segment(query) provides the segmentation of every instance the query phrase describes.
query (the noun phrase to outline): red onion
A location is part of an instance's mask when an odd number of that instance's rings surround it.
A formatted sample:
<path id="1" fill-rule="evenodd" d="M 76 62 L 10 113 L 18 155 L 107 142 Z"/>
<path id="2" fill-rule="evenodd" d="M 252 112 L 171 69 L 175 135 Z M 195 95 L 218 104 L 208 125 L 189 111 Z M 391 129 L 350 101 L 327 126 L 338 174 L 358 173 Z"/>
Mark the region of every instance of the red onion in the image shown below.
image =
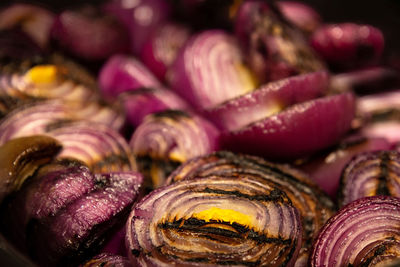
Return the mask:
<path id="1" fill-rule="evenodd" d="M 161 83 L 157 79 L 142 63 L 135 58 L 127 55 L 114 55 L 106 61 L 100 70 L 98 80 L 102 95 L 107 99 L 114 99 L 121 93 L 125 91 L 136 90 L 143 87 L 154 87 L 156 88 L 161 87 Z"/>
<path id="2" fill-rule="evenodd" d="M 0 147 L 0 204 L 5 196 L 20 189 L 23 184 L 40 166 L 49 162 L 56 156 L 61 149 L 61 144 L 56 140 L 50 137 L 35 135 L 37 136 L 23 137 L 14 139 L 6 143 Z"/>
<path id="3" fill-rule="evenodd" d="M 102 253 L 98 255 L 97 255 L 80 266 L 83 267 L 131 267 L 131 265 L 128 259 L 128 258 L 118 255 L 111 254 L 107 253 Z"/>
<path id="4" fill-rule="evenodd" d="M 310 6 L 304 3 L 296 1 L 278 1 L 277 4 L 284 17 L 288 20 L 294 25 L 306 33 L 311 33 L 316 30 L 316 29 L 321 23 L 321 18 L 319 14 Z"/>
<path id="5" fill-rule="evenodd" d="M 139 170 L 144 173 L 146 178 L 152 181 L 153 188 L 162 185 L 169 173 L 179 164 L 189 159 L 212 152 L 219 148 L 219 131 L 208 121 L 196 115 L 190 115 L 184 112 L 176 110 L 167 110 L 167 111 L 156 113 L 148 116 L 144 122 L 138 126 L 131 138 L 130 143 L 133 153 L 137 158 Z"/>
<path id="6" fill-rule="evenodd" d="M 42 48 L 47 48 L 49 41 L 51 28 L 53 24 L 54 18 L 55 15 L 50 11 L 42 7 L 26 3 L 19 3 L 8 6 L 0 11 L 0 30 L 10 29 L 14 28 L 18 28 L 27 34 L 34 40 L 36 44 Z"/>
<path id="7" fill-rule="evenodd" d="M 190 33 L 189 29 L 183 25 L 171 22 L 160 26 L 152 35 L 149 39 L 144 45 L 141 54 L 140 52 L 140 57 L 142 61 L 160 80 L 164 80 L 168 69 L 175 59 L 179 50 L 184 44 L 189 37 Z"/>
<path id="8" fill-rule="evenodd" d="M 128 30 L 131 43 L 131 51 L 136 55 L 140 54 L 146 41 L 148 40 L 153 32 L 168 19 L 170 13 L 170 9 L 168 1 L 162 0 L 111 0 L 104 5 L 104 10 L 109 13 L 114 15 L 119 21 L 125 25 Z"/>
<path id="9" fill-rule="evenodd" d="M 397 197 L 400 197 L 400 188 L 399 184 L 400 176 L 400 152 L 392 151 L 384 150 L 386 151 L 381 151 L 361 153 L 353 157 L 343 170 L 341 178 L 341 187 L 339 190 L 338 202 L 341 207 L 353 201 L 364 197 L 378 195 L 389 195 Z"/>
<path id="10" fill-rule="evenodd" d="M 233 36 L 221 30 L 207 30 L 191 37 L 180 51 L 174 63 L 171 67 L 168 79 L 172 88 L 197 109 L 209 108 L 235 97 L 242 95 L 256 88 L 256 84 L 252 76 L 247 67 L 243 65 L 243 59 L 239 48 Z"/>
<path id="11" fill-rule="evenodd" d="M 323 95 L 327 91 L 329 78 L 328 73 L 324 71 L 317 72 L 294 76 L 265 84 L 258 89 L 249 93 L 227 101 L 218 106 L 205 111 L 207 117 L 223 130 L 232 131 L 237 130 L 251 123 L 262 119 L 269 116 L 274 115 L 287 107 L 297 103 L 303 102 Z"/>
<path id="12" fill-rule="evenodd" d="M 314 245 L 313 252 L 310 259 L 310 266 L 379 266 L 383 266 L 399 257 L 399 244 L 400 232 L 398 226 L 400 222 L 400 199 L 395 197 L 379 196 L 373 197 L 366 197 L 350 203 L 339 211 L 339 213 L 332 217 L 322 229 Z"/>
<path id="13" fill-rule="evenodd" d="M 334 147 L 316 156 L 300 166 L 302 170 L 309 174 L 313 181 L 317 183 L 325 192 L 333 198 L 336 198 L 338 188 L 341 174 L 343 169 L 353 156 L 363 152 L 385 150 L 390 149 L 390 144 L 385 138 L 370 138 L 360 135 L 352 135 L 345 138 Z"/>
<path id="14" fill-rule="evenodd" d="M 314 54 L 312 50 L 309 46 L 302 33 L 298 30 L 285 23 L 276 11 L 274 5 L 270 6 L 264 1 L 255 1 L 244 1 L 240 6 L 235 19 L 235 33 L 246 55 L 246 59 L 248 64 L 259 80 L 263 83 L 270 81 L 277 80 L 290 76 L 320 70 L 324 68 L 323 64 Z"/>
<path id="15" fill-rule="evenodd" d="M 150 114 L 171 109 L 175 109 L 189 111 L 191 110 L 191 107 L 182 99 L 172 91 L 168 89 L 158 88 L 156 89 L 146 88 L 136 90 L 124 93 L 120 95 L 120 101 L 124 107 L 124 108 L 128 122 L 133 126 L 136 127 L 141 124 L 146 116 Z"/>
<path id="16" fill-rule="evenodd" d="M 294 105 L 274 115 L 248 125 L 238 130 L 225 133 L 222 134 L 223 147 L 229 150 L 263 156 L 274 160 L 281 159 L 294 159 L 307 156 L 337 143 L 342 136 L 349 130 L 355 113 L 355 97 L 350 93 L 345 93 L 316 99 Z"/>
<path id="17" fill-rule="evenodd" d="M 187 161 L 180 166 L 168 177 L 167 184 L 183 180 L 189 180 L 197 178 L 218 177 L 236 177 L 239 179 L 244 176 L 262 182 L 272 183 L 287 194 L 294 206 L 299 212 L 302 218 L 303 238 L 302 247 L 298 258 L 296 261 L 296 266 L 302 262 L 306 262 L 308 258 L 309 249 L 317 232 L 334 212 L 334 204 L 310 179 L 307 175 L 286 165 L 273 164 L 257 157 L 252 156 L 235 154 L 224 151 L 220 151 Z"/>
<path id="18" fill-rule="evenodd" d="M 330 64 L 330 66 L 336 69 L 350 69 L 374 64 L 380 59 L 384 46 L 384 38 L 382 33 L 379 29 L 369 25 L 350 23 L 342 23 L 340 24 L 327 24 L 322 26 L 316 30 L 311 38 L 311 45 L 324 60 Z"/>
<path id="19" fill-rule="evenodd" d="M 257 181 L 247 177 L 237 178 L 224 178 L 216 177 L 180 181 L 153 191 L 135 205 L 126 224 L 127 234 L 126 242 L 129 257 L 133 266 L 165 266 L 169 265 L 194 266 L 211 266 L 222 265 L 241 266 L 246 265 L 293 266 L 300 248 L 301 236 L 301 222 L 297 212 L 284 192 L 270 183 Z"/>
<path id="20" fill-rule="evenodd" d="M 114 54 L 127 52 L 129 48 L 129 41 L 125 29 L 113 17 L 107 16 L 101 13 L 93 7 L 85 7 L 87 8 L 75 11 L 71 10 L 67 10 L 58 15 L 54 23 L 52 31 L 52 36 L 58 43 L 61 47 L 75 56 L 88 60 L 102 60 L 106 59 Z"/>

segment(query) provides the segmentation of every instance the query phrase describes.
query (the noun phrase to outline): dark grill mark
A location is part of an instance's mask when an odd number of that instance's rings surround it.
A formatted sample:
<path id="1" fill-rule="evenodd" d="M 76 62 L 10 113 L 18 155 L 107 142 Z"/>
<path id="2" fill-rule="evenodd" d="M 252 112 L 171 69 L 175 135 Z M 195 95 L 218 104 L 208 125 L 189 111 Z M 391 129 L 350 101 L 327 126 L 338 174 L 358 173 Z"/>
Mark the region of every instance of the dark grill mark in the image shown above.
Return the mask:
<path id="1" fill-rule="evenodd" d="M 364 261 L 361 262 L 360 267 L 368 267 L 374 258 L 375 258 L 381 255 L 386 251 L 386 247 L 385 245 L 381 245 L 375 250 L 374 255 L 368 258 Z"/>
<path id="2" fill-rule="evenodd" d="M 390 195 L 390 192 L 388 186 L 388 175 L 389 173 L 388 166 L 390 159 L 389 154 L 385 152 L 384 151 L 381 155 L 380 159 L 381 159 L 379 167 L 380 173 L 379 177 L 378 178 L 378 185 L 376 191 L 376 195 Z"/>
<path id="3" fill-rule="evenodd" d="M 128 159 L 127 155 L 123 154 L 109 154 L 111 155 L 104 156 L 101 160 L 94 163 L 93 164 L 93 168 L 96 169 L 101 169 L 106 166 L 110 165 L 117 164 L 129 165 L 130 163 L 129 159 Z"/>
<path id="4" fill-rule="evenodd" d="M 136 257 L 139 257 L 140 253 L 140 250 L 134 249 L 132 249 L 131 252 L 132 255 Z"/>
<path id="5" fill-rule="evenodd" d="M 211 193 L 223 195 L 231 195 L 237 197 L 244 198 L 248 199 L 252 201 L 276 202 L 282 203 L 283 201 L 284 203 L 284 199 L 288 199 L 284 193 L 284 192 L 277 189 L 273 189 L 269 194 L 270 195 L 253 195 L 243 194 L 243 193 L 236 190 L 234 191 L 228 191 L 217 189 L 212 189 L 207 187 L 203 190 L 199 192 L 204 193 Z"/>

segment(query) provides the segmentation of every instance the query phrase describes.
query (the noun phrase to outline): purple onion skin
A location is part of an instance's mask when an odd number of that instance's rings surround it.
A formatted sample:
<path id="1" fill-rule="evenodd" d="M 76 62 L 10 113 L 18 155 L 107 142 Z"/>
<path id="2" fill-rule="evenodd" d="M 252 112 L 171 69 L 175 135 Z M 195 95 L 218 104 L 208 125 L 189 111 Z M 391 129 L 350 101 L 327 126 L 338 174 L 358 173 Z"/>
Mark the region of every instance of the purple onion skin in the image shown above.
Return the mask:
<path id="1" fill-rule="evenodd" d="M 90 254 L 98 250 L 110 236 L 124 224 L 126 217 L 137 197 L 142 180 L 141 174 L 134 172 L 117 172 L 105 174 L 96 175 L 94 179 L 96 186 L 93 190 L 65 207 L 54 215 L 32 223 L 27 234 L 28 238 L 28 249 L 34 260 L 43 265 L 69 265 L 78 263 L 85 255 Z"/>
<path id="2" fill-rule="evenodd" d="M 115 54 L 128 52 L 129 42 L 125 29 L 116 21 L 111 17 L 107 17 L 94 8 L 78 11 L 67 10 L 58 15 L 54 23 L 52 31 L 52 36 L 62 48 L 79 58 L 91 61 L 98 61 L 106 59 Z"/>
<path id="3" fill-rule="evenodd" d="M 115 55 L 109 58 L 102 67 L 99 73 L 98 80 L 101 92 L 104 98 L 109 100 L 116 99 L 117 96 L 123 92 L 128 91 L 133 91 L 144 87 L 157 88 L 162 87 L 161 83 L 158 80 L 141 62 L 132 56 L 120 54 L 121 55 Z"/>
<path id="4" fill-rule="evenodd" d="M 277 4 L 284 17 L 297 27 L 307 34 L 314 32 L 321 23 L 322 20 L 319 14 L 310 6 L 304 3 L 297 1 L 278 1 Z"/>
<path id="5" fill-rule="evenodd" d="M 155 75 L 160 80 L 164 82 L 167 71 L 174 61 L 180 48 L 181 48 L 188 39 L 190 35 L 190 31 L 188 27 L 180 24 L 169 22 L 159 27 L 150 37 L 148 41 L 143 45 L 142 52 L 139 54 L 142 61 Z"/>
<path id="6" fill-rule="evenodd" d="M 339 24 L 325 24 L 315 31 L 310 41 L 311 45 L 320 56 L 328 63 L 330 67 L 336 70 L 344 70 L 367 66 L 375 64 L 380 60 L 384 47 L 384 36 L 380 30 L 370 25 L 364 25 L 352 23 L 343 23 Z"/>
<path id="7" fill-rule="evenodd" d="M 340 207 L 358 199 L 369 196 L 384 195 L 400 197 L 400 188 L 399 184 L 400 178 L 400 153 L 396 151 L 384 150 L 385 151 L 366 152 L 355 155 L 347 164 L 342 172 L 340 184 L 340 188 L 338 192 L 338 201 Z"/>
<path id="8" fill-rule="evenodd" d="M 242 96 L 226 101 L 220 105 L 205 111 L 205 116 L 215 123 L 222 131 L 231 131 L 236 130 L 256 121 L 272 115 L 294 104 L 299 103 L 322 96 L 327 92 L 329 81 L 329 74 L 323 70 L 316 72 L 294 76 L 265 84 L 258 89 Z"/>
<path id="9" fill-rule="evenodd" d="M 253 1 L 244 1 L 239 8 L 235 18 L 235 27 L 234 32 L 246 56 L 247 63 L 258 79 L 262 83 L 277 80 L 294 75 L 309 72 L 317 71 L 326 68 L 319 58 L 318 58 L 305 39 L 301 31 L 285 23 L 279 15 L 274 9 L 274 5 L 267 4 L 263 1 Z"/>
<path id="10" fill-rule="evenodd" d="M 320 188 L 326 192 L 332 199 L 336 199 L 340 181 L 340 177 L 343 169 L 353 156 L 363 152 L 385 150 L 390 149 L 391 145 L 385 138 L 369 138 L 359 135 L 355 135 L 353 136 L 349 136 L 343 139 L 335 148 L 313 158 L 304 164 L 299 166 L 302 170 L 309 174 L 312 180 L 318 184 Z"/>
<path id="11" fill-rule="evenodd" d="M 123 256 L 113 254 L 109 253 L 102 253 L 97 255 L 88 261 L 81 265 L 79 266 L 82 267 L 132 267 L 128 258 Z"/>
<path id="12" fill-rule="evenodd" d="M 162 0 L 143 0 L 135 1 L 111 0 L 102 7 L 104 11 L 115 16 L 128 30 L 131 45 L 130 50 L 133 54 L 139 56 L 142 51 L 145 44 L 149 39 L 151 35 L 156 29 L 167 21 L 170 15 L 171 10 L 168 1 Z"/>
<path id="13" fill-rule="evenodd" d="M 324 97 L 294 105 L 283 111 L 277 114 L 248 125 L 238 130 L 221 134 L 222 148 L 232 151 L 262 156 L 272 160 L 292 160 L 312 155 L 318 151 L 333 145 L 350 130 L 351 124 L 355 114 L 355 98 L 353 94 L 348 93 Z"/>
<path id="14" fill-rule="evenodd" d="M 383 264 L 391 262 L 400 256 L 399 243 L 400 235 L 400 231 L 398 226 L 400 222 L 400 199 L 396 197 L 382 196 L 376 196 L 372 197 L 367 197 L 351 202 L 340 210 L 335 216 L 331 217 L 321 230 L 314 244 L 309 264 L 310 267 L 323 266 L 329 267 L 338 266 L 375 266 L 379 263 Z"/>

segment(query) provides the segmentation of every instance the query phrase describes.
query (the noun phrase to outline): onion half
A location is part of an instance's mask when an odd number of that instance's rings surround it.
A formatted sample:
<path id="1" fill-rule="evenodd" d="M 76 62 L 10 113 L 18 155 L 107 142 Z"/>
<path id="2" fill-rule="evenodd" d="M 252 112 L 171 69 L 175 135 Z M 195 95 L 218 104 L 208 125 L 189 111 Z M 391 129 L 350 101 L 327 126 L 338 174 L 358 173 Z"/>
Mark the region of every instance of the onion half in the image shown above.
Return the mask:
<path id="1" fill-rule="evenodd" d="M 310 266 L 361 266 L 365 265 L 370 266 L 382 266 L 391 262 L 400 257 L 400 231 L 399 227 L 400 221 L 400 199 L 395 197 L 379 196 L 367 197 L 352 202 L 341 209 L 336 215 L 331 218 L 323 228 L 316 240 L 310 260 Z"/>
<path id="2" fill-rule="evenodd" d="M 247 265 L 292 266 L 297 257 L 301 242 L 301 223 L 297 211 L 291 204 L 285 193 L 272 185 L 244 177 L 242 179 L 230 178 L 210 177 L 198 179 L 182 181 L 154 190 L 144 198 L 134 207 L 126 224 L 127 234 L 126 243 L 129 257 L 133 266 L 165 266 L 173 264 L 179 264 L 185 266 L 198 266 L 223 265 L 240 266 Z"/>

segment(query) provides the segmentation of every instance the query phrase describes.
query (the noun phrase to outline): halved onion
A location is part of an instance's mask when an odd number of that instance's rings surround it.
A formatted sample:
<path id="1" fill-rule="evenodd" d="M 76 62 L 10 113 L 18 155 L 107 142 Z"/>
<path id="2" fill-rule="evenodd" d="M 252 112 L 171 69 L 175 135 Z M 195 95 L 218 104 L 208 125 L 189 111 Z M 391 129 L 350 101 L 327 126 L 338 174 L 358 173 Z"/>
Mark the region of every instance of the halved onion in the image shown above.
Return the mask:
<path id="1" fill-rule="evenodd" d="M 152 87 L 157 88 L 162 86 L 155 76 L 138 60 L 130 55 L 115 55 L 109 58 L 102 67 L 99 73 L 98 80 L 101 92 L 105 99 L 114 99 L 122 92 L 134 90 L 145 87 Z"/>
<path id="2" fill-rule="evenodd" d="M 342 136 L 350 129 L 355 112 L 355 98 L 353 94 L 349 93 L 341 94 L 323 97 L 294 105 L 282 111 L 277 114 L 255 122 L 237 130 L 223 133 L 221 138 L 223 147 L 229 150 L 263 156 L 267 158 L 276 160 L 289 159 L 294 159 L 307 156 L 337 143 Z"/>
<path id="3" fill-rule="evenodd" d="M 206 178 L 180 181 L 153 191 L 135 205 L 126 224 L 127 234 L 126 241 L 129 259 L 134 266 L 165 266 L 173 264 L 186 266 L 191 265 L 199 266 L 222 265 L 241 266 L 246 265 L 293 266 L 300 248 L 301 240 L 301 222 L 297 212 L 284 192 L 270 183 L 257 181 L 247 177 L 235 178 L 208 177 Z"/>
<path id="4" fill-rule="evenodd" d="M 204 109 L 212 107 L 225 101 L 251 91 L 255 89 L 257 85 L 249 70 L 243 63 L 244 59 L 234 37 L 225 31 L 219 30 L 206 30 L 191 37 L 180 51 L 168 74 L 168 79 L 171 88 L 184 98 L 197 109 Z"/>
<path id="5" fill-rule="evenodd" d="M 128 121 L 132 126 L 136 127 L 141 124 L 146 116 L 150 114 L 171 109 L 175 109 L 179 110 L 190 111 L 191 107 L 182 99 L 172 91 L 168 89 L 160 88 L 145 88 L 127 92 L 121 94 L 119 99 L 123 106 L 125 111 L 126 117 Z"/>
<path id="6" fill-rule="evenodd" d="M 166 111 L 152 114 L 147 117 L 141 125 L 139 125 L 133 134 L 129 143 L 133 152 L 137 159 L 139 169 L 152 184 L 153 188 L 162 185 L 167 176 L 181 163 L 189 159 L 212 152 L 219 148 L 219 132 L 214 125 L 198 115 L 191 115 L 182 111 L 174 110 L 168 110 Z"/>
<path id="7" fill-rule="evenodd" d="M 362 67 L 375 64 L 379 61 L 383 51 L 384 45 L 384 37 L 381 31 L 377 28 L 370 25 L 351 23 L 341 23 L 337 24 L 325 24 L 315 31 L 311 38 L 311 45 L 316 51 L 332 68 L 339 69 L 353 69 L 358 67 Z"/>
<path id="8" fill-rule="evenodd" d="M 384 266 L 400 257 L 400 199 L 396 197 L 380 196 L 366 197 L 352 202 L 344 207 L 334 216 L 328 221 L 321 231 L 316 240 L 310 260 L 310 266 L 371 266 Z"/>
<path id="9" fill-rule="evenodd" d="M 246 125 L 277 113 L 289 106 L 319 97 L 325 94 L 328 88 L 329 80 L 329 74 L 324 71 L 315 72 L 291 77 L 277 81 L 268 83 L 262 86 L 258 89 L 249 93 L 227 101 L 217 106 L 205 111 L 205 115 L 217 125 L 221 130 L 230 131 L 238 130 Z"/>
<path id="10" fill-rule="evenodd" d="M 335 205 L 318 187 L 307 175 L 287 165 L 274 164 L 257 157 L 246 155 L 235 154 L 225 151 L 218 151 L 218 152 L 195 158 L 184 163 L 175 170 L 168 178 L 166 184 L 172 183 L 183 180 L 214 177 L 235 177 L 239 180 L 243 177 L 250 178 L 260 182 L 270 183 L 286 193 L 291 200 L 294 207 L 298 210 L 302 220 L 303 236 L 302 247 L 296 262 L 296 266 L 302 262 L 307 262 L 309 252 L 312 243 L 319 230 L 325 223 L 335 213 Z"/>
<path id="11" fill-rule="evenodd" d="M 317 58 L 300 30 L 292 27 L 283 21 L 279 15 L 273 2 L 267 3 L 264 1 L 243 1 L 239 7 L 235 19 L 235 33 L 245 54 L 246 61 L 261 83 L 277 80 L 294 75 L 310 72 L 318 71 L 324 68 L 322 61 Z"/>
<path id="12" fill-rule="evenodd" d="M 367 152 L 358 154 L 351 159 L 343 170 L 341 178 L 340 188 L 338 192 L 338 202 L 341 207 L 353 201 L 364 197 L 378 195 L 389 195 L 397 197 L 400 197 L 400 187 L 399 183 L 400 179 L 400 153 L 396 151 L 385 150 L 383 151 Z"/>

